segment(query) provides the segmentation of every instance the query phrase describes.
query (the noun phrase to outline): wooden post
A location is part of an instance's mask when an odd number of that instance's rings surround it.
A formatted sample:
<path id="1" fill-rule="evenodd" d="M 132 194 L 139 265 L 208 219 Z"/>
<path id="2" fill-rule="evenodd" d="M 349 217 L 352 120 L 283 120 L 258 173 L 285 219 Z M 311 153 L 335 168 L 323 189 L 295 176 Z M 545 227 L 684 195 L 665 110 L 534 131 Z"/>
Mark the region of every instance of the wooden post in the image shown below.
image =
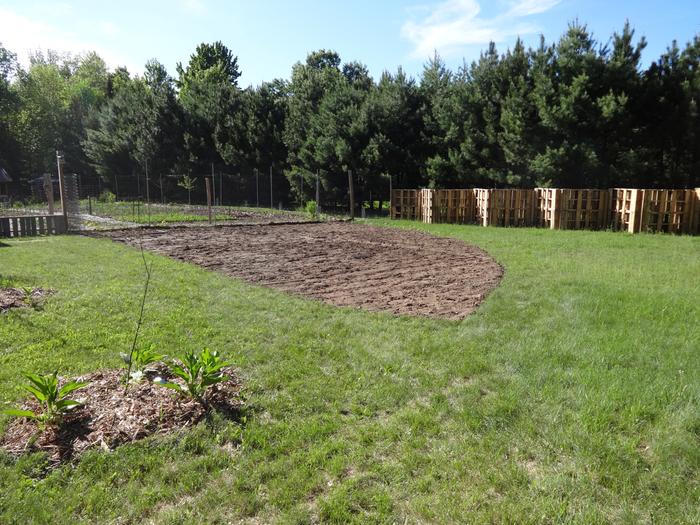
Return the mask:
<path id="1" fill-rule="evenodd" d="M 320 210 L 320 187 L 319 172 L 317 169 L 316 178 L 316 196 L 315 194 L 316 201 L 316 216 L 317 220 L 319 218 Z"/>
<path id="2" fill-rule="evenodd" d="M 558 189 L 551 190 L 552 194 L 551 209 L 551 218 L 550 229 L 558 229 L 559 227 L 560 210 L 559 209 L 561 200 Z"/>
<path id="3" fill-rule="evenodd" d="M 148 219 L 148 224 L 150 225 L 151 220 L 150 203 L 149 182 L 148 163 L 146 159 L 145 168 L 145 174 L 146 196 L 146 203 Z"/>
<path id="4" fill-rule="evenodd" d="M 205 177 L 206 192 L 207 198 L 208 214 L 208 218 L 210 225 L 212 222 L 212 196 L 210 180 L 209 178 Z"/>
<path id="5" fill-rule="evenodd" d="M 393 177 L 390 173 L 389 176 L 389 215 L 390 219 L 395 219 L 394 214 L 393 209 L 394 211 L 393 200 Z"/>
<path id="6" fill-rule="evenodd" d="M 57 163 L 58 174 L 59 180 L 59 186 L 61 202 L 63 218 L 64 218 L 65 230 L 68 231 L 68 222 L 66 201 L 67 197 L 66 193 L 64 176 L 63 174 L 62 167 L 63 157 L 60 151 L 56 151 Z"/>
<path id="7" fill-rule="evenodd" d="M 48 203 L 48 209 L 49 215 L 54 215 L 54 199 L 53 184 L 51 178 L 51 174 L 47 172 L 44 176 L 44 188 Z"/>
<path id="8" fill-rule="evenodd" d="M 259 181 L 258 170 L 256 167 L 255 170 L 256 190 L 256 206 L 258 207 L 260 206 L 259 199 Z"/>
<path id="9" fill-rule="evenodd" d="M 303 173 L 301 172 L 299 173 L 300 181 L 300 186 L 299 190 L 300 198 L 300 206 L 302 209 L 304 205 L 303 196 Z"/>
<path id="10" fill-rule="evenodd" d="M 269 175 L 270 181 L 270 209 L 273 209 L 274 205 L 273 204 L 273 167 L 271 164 L 270 169 Z"/>
<path id="11" fill-rule="evenodd" d="M 350 220 L 354 220 L 354 191 L 353 179 L 351 170 L 348 170 L 349 190 L 350 215 Z"/>
<path id="12" fill-rule="evenodd" d="M 211 177 L 212 185 L 211 183 L 212 197 L 212 201 L 215 206 L 216 204 L 216 188 L 215 179 L 214 164 L 212 161 L 211 166 Z"/>

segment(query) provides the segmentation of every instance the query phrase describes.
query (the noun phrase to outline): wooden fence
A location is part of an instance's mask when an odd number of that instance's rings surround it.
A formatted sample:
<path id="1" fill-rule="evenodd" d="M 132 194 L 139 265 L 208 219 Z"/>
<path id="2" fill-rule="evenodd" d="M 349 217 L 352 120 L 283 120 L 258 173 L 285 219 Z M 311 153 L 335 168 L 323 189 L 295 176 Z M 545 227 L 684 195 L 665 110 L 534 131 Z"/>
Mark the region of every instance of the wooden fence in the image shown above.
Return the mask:
<path id="1" fill-rule="evenodd" d="M 19 237 L 62 234 L 66 232 L 65 221 L 63 215 L 43 215 L 39 216 L 0 217 L 0 237 Z"/>
<path id="2" fill-rule="evenodd" d="M 393 190 L 391 197 L 391 218 L 420 220 L 429 223 L 479 224 L 485 226 L 539 226 L 554 229 L 591 229 L 596 230 L 609 228 L 634 233 L 641 232 L 700 233 L 700 188 L 692 190 L 676 189 L 566 189 L 539 188 L 535 189 L 517 189 Z"/>
<path id="3" fill-rule="evenodd" d="M 539 188 L 534 190 L 537 196 L 538 225 L 552 229 L 604 229 L 608 227 L 610 216 L 610 194 L 609 190 L 587 189 L 559 189 Z"/>

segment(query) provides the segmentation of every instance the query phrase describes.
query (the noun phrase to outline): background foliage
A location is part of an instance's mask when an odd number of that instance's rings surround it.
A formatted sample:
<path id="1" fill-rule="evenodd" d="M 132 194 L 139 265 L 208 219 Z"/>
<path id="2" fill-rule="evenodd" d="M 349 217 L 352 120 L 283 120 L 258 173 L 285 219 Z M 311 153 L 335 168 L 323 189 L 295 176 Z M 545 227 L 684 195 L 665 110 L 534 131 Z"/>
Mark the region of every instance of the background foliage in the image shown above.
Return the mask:
<path id="1" fill-rule="evenodd" d="M 544 186 L 575 187 L 697 187 L 700 162 L 700 35 L 681 49 L 675 42 L 645 69 L 640 60 L 645 44 L 628 24 L 606 42 L 596 42 L 585 26 L 575 21 L 556 43 L 541 42 L 537 49 L 526 49 L 520 40 L 502 55 L 492 43 L 477 61 L 450 72 L 438 55 L 427 63 L 419 80 L 408 77 L 401 69 L 384 72 L 376 82 L 361 62 L 345 62 L 333 51 L 319 49 L 294 66 L 289 80 L 276 79 L 256 87 L 240 88 L 238 58 L 220 42 L 199 45 L 186 64 L 178 64 L 176 79 L 156 60 L 147 62 L 143 76 L 132 75 L 123 67 L 111 72 L 96 53 L 75 57 L 55 53 L 35 54 L 26 70 L 19 66 L 13 52 L 0 47 L 0 164 L 22 184 L 55 168 L 54 150 L 63 149 L 71 171 L 80 173 L 83 181 L 100 179 L 101 187 L 113 189 L 115 176 L 132 176 L 136 187 L 125 190 L 134 195 L 144 193 L 139 176 L 149 169 L 152 177 L 165 177 L 165 193 L 178 191 L 177 182 L 184 174 L 198 178 L 215 170 L 243 180 L 256 172 L 287 175 L 275 185 L 274 201 L 294 202 L 314 197 L 314 178 L 319 173 L 324 196 L 342 200 L 347 190 L 347 169 L 354 172 L 357 201 L 374 201 L 371 194 L 385 196 L 390 175 L 396 187 L 523 187 Z M 195 198 L 200 198 L 203 184 L 196 184 Z"/>

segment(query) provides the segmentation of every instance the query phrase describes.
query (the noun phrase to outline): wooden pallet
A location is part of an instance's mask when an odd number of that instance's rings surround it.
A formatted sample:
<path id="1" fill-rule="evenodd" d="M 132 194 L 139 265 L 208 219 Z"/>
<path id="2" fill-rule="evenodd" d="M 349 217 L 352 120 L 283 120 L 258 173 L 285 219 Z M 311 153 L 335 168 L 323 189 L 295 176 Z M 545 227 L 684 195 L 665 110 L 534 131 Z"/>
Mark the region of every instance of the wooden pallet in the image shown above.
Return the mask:
<path id="1" fill-rule="evenodd" d="M 643 190 L 642 203 L 642 209 L 640 219 L 640 231 L 676 233 L 690 233 L 695 195 L 695 190 L 663 190 Z"/>
<path id="2" fill-rule="evenodd" d="M 615 188 L 610 190 L 538 188 L 533 190 L 527 189 L 515 189 L 393 190 L 392 195 L 391 217 L 396 218 L 420 220 L 426 223 L 454 223 L 458 224 L 475 223 L 485 226 L 530 226 L 537 225 L 553 229 L 591 229 L 595 230 L 609 228 L 636 233 L 641 231 L 700 234 L 700 189 L 688 190 L 662 190 Z"/>
<path id="3" fill-rule="evenodd" d="M 54 235 L 66 232 L 64 217 L 60 215 L 47 216 L 29 216 L 7 217 L 0 217 L 0 237 L 11 237 L 11 238 L 32 236 L 45 235 Z"/>
<path id="4" fill-rule="evenodd" d="M 608 190 L 590 189 L 564 189 L 536 188 L 536 225 L 553 229 L 605 229 L 608 225 L 610 212 L 609 201 L 610 197 Z"/>
<path id="5" fill-rule="evenodd" d="M 410 189 L 394 189 L 391 194 L 391 219 L 398 219 L 415 220 L 420 219 L 420 206 L 418 198 L 420 190 Z"/>
<path id="6" fill-rule="evenodd" d="M 700 188 L 696 188 L 693 190 L 691 190 L 692 202 L 691 219 L 690 224 L 689 233 L 694 234 L 700 234 Z"/>
<path id="7" fill-rule="evenodd" d="M 534 190 L 530 189 L 476 189 L 476 216 L 478 223 L 487 226 L 531 226 L 535 224 L 535 213 L 536 195 Z"/>
<path id="8" fill-rule="evenodd" d="M 682 189 L 633 189 L 615 188 L 611 190 L 612 215 L 611 224 L 613 229 L 636 233 L 642 232 L 699 233 L 695 215 L 698 198 L 698 190 Z"/>

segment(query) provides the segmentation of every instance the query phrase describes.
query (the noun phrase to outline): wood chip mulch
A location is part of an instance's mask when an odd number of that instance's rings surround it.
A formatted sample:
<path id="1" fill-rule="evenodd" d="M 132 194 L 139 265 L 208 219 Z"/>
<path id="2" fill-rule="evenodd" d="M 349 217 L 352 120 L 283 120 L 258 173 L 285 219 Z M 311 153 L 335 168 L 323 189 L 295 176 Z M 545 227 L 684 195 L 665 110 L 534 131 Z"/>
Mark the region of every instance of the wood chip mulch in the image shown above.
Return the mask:
<path id="1" fill-rule="evenodd" d="M 130 386 L 126 394 L 121 380 L 124 370 L 105 370 L 75 378 L 76 382 L 90 382 L 87 386 L 68 396 L 84 403 L 65 416 L 60 426 L 51 426 L 40 432 L 36 422 L 22 418 L 12 419 L 0 441 L 0 446 L 14 457 L 28 452 L 45 451 L 51 463 L 56 465 L 77 457 L 86 450 L 93 447 L 112 450 L 120 445 L 138 440 L 154 434 L 166 434 L 192 426 L 203 419 L 211 410 L 217 410 L 232 418 L 236 418 L 242 406 L 240 382 L 231 367 L 223 370 L 228 379 L 209 388 L 204 396 L 204 405 L 174 391 L 152 383 L 152 379 L 157 375 L 173 381 L 164 368 L 148 371 L 142 382 Z M 38 406 L 33 399 L 25 402 L 22 408 L 37 411 Z"/>
<path id="2" fill-rule="evenodd" d="M 8 288 L 0 287 L 0 314 L 12 308 L 17 308 L 26 307 L 39 302 L 45 297 L 51 293 L 51 291 L 38 288 L 34 288 L 29 295 L 24 290 L 17 288 Z"/>

